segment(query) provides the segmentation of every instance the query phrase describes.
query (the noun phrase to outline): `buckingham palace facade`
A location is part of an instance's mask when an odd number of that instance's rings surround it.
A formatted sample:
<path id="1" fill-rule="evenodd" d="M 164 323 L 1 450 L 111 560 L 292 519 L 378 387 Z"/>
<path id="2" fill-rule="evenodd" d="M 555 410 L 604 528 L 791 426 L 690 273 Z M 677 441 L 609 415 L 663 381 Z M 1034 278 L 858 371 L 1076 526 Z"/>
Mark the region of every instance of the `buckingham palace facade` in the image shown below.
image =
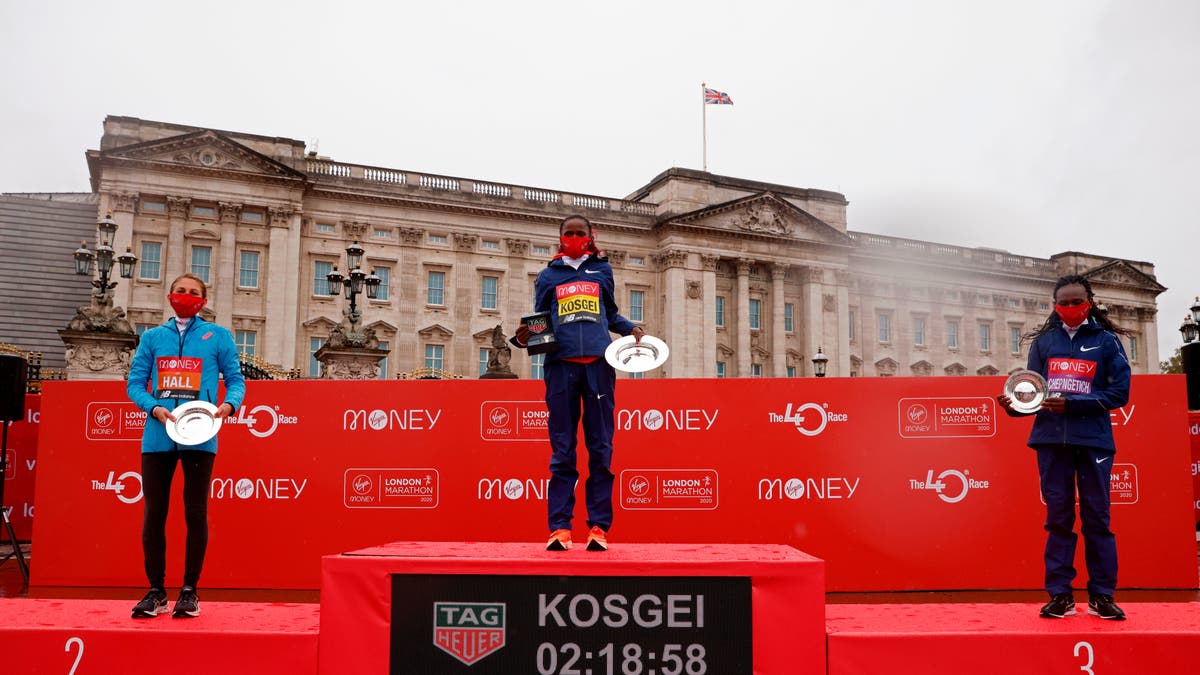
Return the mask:
<path id="1" fill-rule="evenodd" d="M 1044 258 L 848 230 L 846 197 L 835 192 L 777 185 L 674 167 L 621 199 L 348 163 L 315 155 L 296 140 L 111 116 L 106 119 L 99 149 L 86 153 L 99 217 L 110 211 L 119 225 L 115 250 L 130 246 L 139 259 L 134 279 L 118 284 L 115 300 L 140 331 L 169 317 L 165 284 L 183 272 L 197 273 L 211 284 L 206 315 L 233 330 L 240 348 L 275 365 L 318 376 L 314 354 L 341 319 L 347 300 L 330 294 L 325 276 L 337 265 L 345 272 L 345 248 L 357 240 L 381 280 L 378 299 L 360 298 L 364 325 L 372 327 L 388 353 L 382 377 L 427 367 L 475 378 L 486 363 L 494 326 L 511 334 L 521 316 L 531 311 L 533 280 L 557 248 L 557 224 L 568 214 L 590 218 L 613 266 L 620 312 L 670 344 L 672 358 L 646 377 L 811 377 L 817 349 L 827 356 L 829 376 L 907 376 L 1000 374 L 1025 366 L 1018 337 L 1046 320 L 1055 278 L 1070 272 L 1086 275 L 1114 321 L 1136 332 L 1125 340 L 1135 373 L 1157 372 L 1156 297 L 1162 290 L 1152 264 L 1067 251 Z M 521 377 L 539 377 L 539 364 L 522 354 L 513 354 L 512 369 Z"/>

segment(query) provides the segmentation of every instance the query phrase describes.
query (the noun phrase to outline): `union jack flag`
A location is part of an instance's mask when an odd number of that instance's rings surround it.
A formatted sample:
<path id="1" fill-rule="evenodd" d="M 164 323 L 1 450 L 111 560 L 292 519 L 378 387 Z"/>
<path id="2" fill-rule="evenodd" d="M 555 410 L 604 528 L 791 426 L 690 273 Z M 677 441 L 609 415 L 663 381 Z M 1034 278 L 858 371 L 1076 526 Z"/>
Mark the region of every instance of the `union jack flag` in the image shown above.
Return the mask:
<path id="1" fill-rule="evenodd" d="M 720 105 L 724 104 L 729 105 L 734 104 L 731 98 L 727 93 L 705 87 L 703 90 L 705 104 Z"/>

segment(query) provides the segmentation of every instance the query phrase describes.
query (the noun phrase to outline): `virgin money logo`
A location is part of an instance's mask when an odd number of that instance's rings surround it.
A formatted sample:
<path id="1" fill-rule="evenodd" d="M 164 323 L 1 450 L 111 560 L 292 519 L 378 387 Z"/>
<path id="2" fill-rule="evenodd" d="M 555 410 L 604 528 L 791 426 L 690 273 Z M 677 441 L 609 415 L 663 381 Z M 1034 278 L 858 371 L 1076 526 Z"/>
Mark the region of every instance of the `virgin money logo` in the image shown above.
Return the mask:
<path id="1" fill-rule="evenodd" d="M 548 434 L 548 422 L 549 414 L 543 401 L 483 401 L 480 410 L 480 435 L 483 440 L 494 441 L 546 441 Z"/>
<path id="2" fill-rule="evenodd" d="M 617 412 L 617 428 L 622 430 L 675 431 L 708 431 L 714 426 L 719 414 L 719 409 L 710 410 L 701 408 L 684 408 L 680 409 L 656 409 L 636 410 L 622 409 Z"/>
<path id="3" fill-rule="evenodd" d="M 344 474 L 343 504 L 347 508 L 436 508 L 439 502 L 440 478 L 436 468 L 350 468 Z"/>
<path id="4" fill-rule="evenodd" d="M 364 475 L 357 475 L 352 481 L 352 488 L 356 494 L 362 495 L 368 493 L 373 490 L 374 484 L 370 476 Z"/>
<path id="5" fill-rule="evenodd" d="M 828 476 L 822 477 L 763 478 L 758 481 L 758 498 L 761 502 L 786 499 L 794 501 L 799 500 L 851 500 L 859 486 L 861 478 L 857 476 Z"/>
<path id="6" fill-rule="evenodd" d="M 114 419 L 112 411 L 108 408 L 98 408 L 93 414 L 93 422 L 97 427 L 106 428 L 110 426 Z"/>
<path id="7" fill-rule="evenodd" d="M 639 497 L 644 497 L 649 490 L 650 484 L 648 480 L 643 476 L 635 475 L 628 481 L 628 487 L 631 495 Z"/>
<path id="8" fill-rule="evenodd" d="M 715 510 L 718 506 L 718 475 L 715 469 L 633 469 L 620 472 L 621 497 L 620 505 L 627 510 Z"/>
<path id="9" fill-rule="evenodd" d="M 523 479 L 512 477 L 506 479 L 486 477 L 479 480 L 477 484 L 477 499 L 482 501 L 497 500 L 545 500 L 548 487 L 549 480 L 545 478 L 538 479 L 530 478 Z"/>
<path id="10" fill-rule="evenodd" d="M 927 438 L 990 437 L 996 435 L 996 406 L 992 399 L 985 397 L 942 397 L 938 398 L 901 398 L 898 403 L 898 433 L 903 438 Z"/>
<path id="11" fill-rule="evenodd" d="M 913 404 L 908 407 L 907 416 L 910 423 L 917 425 L 923 425 L 928 419 L 928 410 L 924 405 L 918 404 Z"/>
<path id="12" fill-rule="evenodd" d="M 242 477 L 235 479 L 214 477 L 210 486 L 210 496 L 214 499 L 262 500 L 273 501 L 283 500 L 288 501 L 299 499 L 307 487 L 308 478 L 278 477 L 260 477 L 256 478 Z"/>
<path id="13" fill-rule="evenodd" d="M 92 402 L 88 404 L 86 416 L 85 437 L 89 440 L 119 441 L 128 440 L 139 440 L 145 427 L 147 414 L 131 402 Z"/>

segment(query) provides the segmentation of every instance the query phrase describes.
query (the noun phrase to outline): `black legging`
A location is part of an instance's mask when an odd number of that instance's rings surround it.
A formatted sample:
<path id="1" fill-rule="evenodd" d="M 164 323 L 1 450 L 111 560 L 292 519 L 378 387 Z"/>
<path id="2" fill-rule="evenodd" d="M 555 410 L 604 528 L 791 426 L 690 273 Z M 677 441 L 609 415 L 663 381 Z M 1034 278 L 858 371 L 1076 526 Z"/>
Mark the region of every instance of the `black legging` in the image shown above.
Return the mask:
<path id="1" fill-rule="evenodd" d="M 142 453 L 142 472 L 143 494 L 145 503 L 142 539 L 146 576 L 152 588 L 164 588 L 166 560 L 166 525 L 172 481 L 177 461 L 183 465 L 185 519 L 187 528 L 185 562 L 183 582 L 185 586 L 197 587 L 206 550 L 208 537 L 207 509 L 208 495 L 215 457 L 214 453 L 192 450 Z"/>

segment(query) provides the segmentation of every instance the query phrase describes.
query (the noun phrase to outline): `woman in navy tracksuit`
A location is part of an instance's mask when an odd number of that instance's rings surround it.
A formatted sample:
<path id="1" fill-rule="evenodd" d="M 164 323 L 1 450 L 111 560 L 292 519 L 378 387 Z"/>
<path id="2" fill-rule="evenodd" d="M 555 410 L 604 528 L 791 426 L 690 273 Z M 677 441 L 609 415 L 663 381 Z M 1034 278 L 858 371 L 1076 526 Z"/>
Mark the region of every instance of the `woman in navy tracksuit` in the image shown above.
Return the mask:
<path id="1" fill-rule="evenodd" d="M 177 464 L 182 464 L 184 484 L 183 496 L 186 528 L 184 583 L 172 616 L 179 618 L 196 617 L 200 612 L 196 591 L 208 540 L 207 501 L 217 445 L 216 437 L 196 445 L 180 446 L 167 435 L 165 424 L 174 420 L 171 410 L 189 400 L 203 400 L 218 406 L 216 417 L 221 419 L 233 413 L 241 405 L 245 390 L 236 344 L 227 328 L 203 320 L 198 314 L 206 302 L 207 288 L 200 278 L 186 273 L 171 283 L 168 299 L 176 314 L 163 325 L 144 332 L 132 361 L 127 384 L 127 396 L 148 415 L 142 437 L 142 477 L 144 501 L 143 540 L 144 566 L 151 589 L 133 608 L 133 618 L 150 618 L 167 611 L 167 598 L 164 588 L 166 557 L 166 525 L 171 484 Z M 225 400 L 218 405 L 218 376 L 225 377 Z"/>
<path id="2" fill-rule="evenodd" d="M 1076 613 L 1071 586 L 1076 574 L 1074 563 L 1077 536 L 1074 532 L 1076 485 L 1085 547 L 1085 559 L 1088 572 L 1089 613 L 1105 619 L 1124 620 L 1126 614 L 1112 601 L 1117 582 L 1117 554 L 1115 537 L 1110 528 L 1110 480 L 1115 451 L 1110 411 L 1125 405 L 1129 397 L 1131 369 L 1119 336 L 1129 334 L 1097 310 L 1089 281 L 1080 275 L 1059 278 L 1054 290 L 1055 310 L 1041 328 L 1024 336 L 1031 341 L 1027 368 L 1045 376 L 1051 393 L 1038 412 L 1027 444 L 1037 451 L 1042 495 L 1046 503 L 1045 587 L 1052 599 L 1039 612 L 1043 618 L 1058 618 Z M 997 399 L 1010 415 L 1019 415 L 1010 408 L 1011 400 L 1002 395 Z"/>
<path id="3" fill-rule="evenodd" d="M 613 518 L 612 493 L 614 478 L 611 468 L 615 382 L 615 371 L 603 356 L 611 341 L 610 332 L 642 338 L 643 330 L 619 314 L 614 298 L 614 283 L 611 265 L 595 245 L 593 228 L 586 218 L 574 214 L 560 222 L 560 250 L 535 281 L 535 312 L 549 311 L 558 349 L 546 355 L 544 369 L 549 435 L 552 451 L 548 500 L 550 538 L 546 550 L 568 550 L 571 546 L 571 530 L 578 473 L 576 461 L 577 430 L 582 419 L 588 456 L 588 475 L 585 486 L 589 533 L 587 550 L 607 550 L 607 534 Z M 516 341 L 523 346 L 528 340 L 528 330 L 523 324 L 516 329 Z"/>

